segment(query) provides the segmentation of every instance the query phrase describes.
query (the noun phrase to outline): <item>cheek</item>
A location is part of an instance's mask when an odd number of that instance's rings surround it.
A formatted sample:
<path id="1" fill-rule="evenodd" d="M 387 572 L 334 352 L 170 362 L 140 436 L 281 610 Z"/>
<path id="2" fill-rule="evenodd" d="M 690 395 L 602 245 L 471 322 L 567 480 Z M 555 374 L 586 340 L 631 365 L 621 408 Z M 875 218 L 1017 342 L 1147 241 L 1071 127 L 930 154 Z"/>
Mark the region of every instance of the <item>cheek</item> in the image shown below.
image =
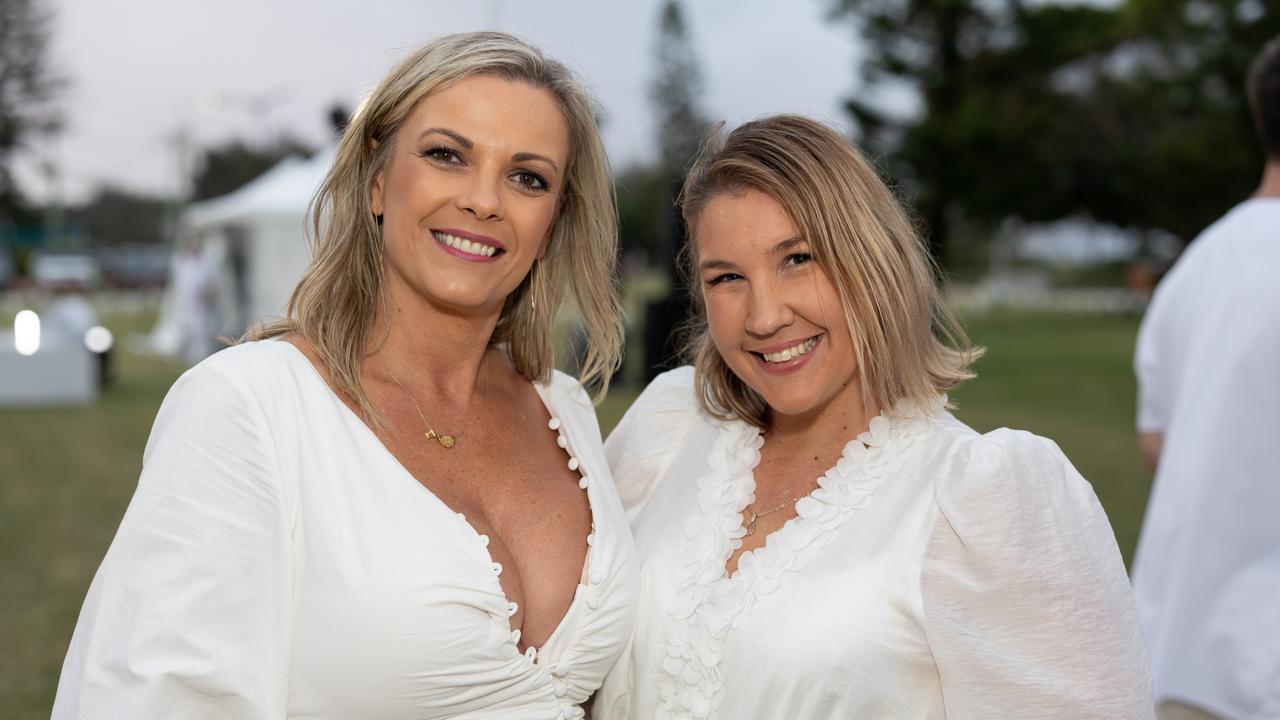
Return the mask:
<path id="1" fill-rule="evenodd" d="M 720 293 L 704 299 L 710 336 L 717 350 L 731 362 L 735 350 L 739 348 L 744 331 L 745 321 L 742 310 L 742 304 L 726 294 Z"/>

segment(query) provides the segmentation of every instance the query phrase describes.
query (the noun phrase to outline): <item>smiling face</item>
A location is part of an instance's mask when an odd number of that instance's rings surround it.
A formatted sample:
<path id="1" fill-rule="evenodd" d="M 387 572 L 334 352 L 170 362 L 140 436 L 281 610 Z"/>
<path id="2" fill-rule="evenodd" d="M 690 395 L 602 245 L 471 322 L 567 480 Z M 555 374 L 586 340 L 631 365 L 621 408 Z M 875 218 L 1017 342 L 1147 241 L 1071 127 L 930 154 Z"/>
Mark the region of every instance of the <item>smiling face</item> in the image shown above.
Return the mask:
<path id="1" fill-rule="evenodd" d="M 802 237 L 788 213 L 777 201 L 760 191 L 749 189 L 736 194 L 722 193 L 712 198 L 697 216 L 693 229 L 698 254 L 697 264 L 712 343 L 731 370 L 766 401 L 774 414 L 798 416 L 821 412 L 835 402 L 861 400 L 851 337 L 839 297 L 825 272 L 813 261 L 808 241 Z"/>
<path id="2" fill-rule="evenodd" d="M 569 130 L 557 101 L 547 90 L 491 76 L 472 76 L 420 100 L 396 132 L 387 165 L 376 177 L 370 196 L 373 213 L 383 216 L 384 262 L 393 305 L 416 297 L 445 312 L 466 315 L 497 314 L 546 248 L 555 217 L 569 155 Z"/>

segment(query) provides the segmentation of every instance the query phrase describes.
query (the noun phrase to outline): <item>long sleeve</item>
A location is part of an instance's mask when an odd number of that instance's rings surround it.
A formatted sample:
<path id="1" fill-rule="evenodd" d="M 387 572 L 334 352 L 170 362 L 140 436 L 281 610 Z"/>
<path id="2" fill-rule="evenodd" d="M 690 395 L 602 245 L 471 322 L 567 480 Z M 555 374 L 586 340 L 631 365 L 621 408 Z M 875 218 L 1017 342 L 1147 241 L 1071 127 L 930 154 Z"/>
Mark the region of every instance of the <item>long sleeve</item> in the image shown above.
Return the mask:
<path id="1" fill-rule="evenodd" d="M 289 510 L 263 408 L 233 367 L 225 367 L 217 356 L 188 372 L 174 386 L 160 409 L 147 446 L 139 485 L 114 540 L 90 588 L 65 661 L 52 716 L 54 720 L 114 718 L 254 719 L 284 718 L 287 699 L 292 568 L 290 563 Z"/>
<path id="2" fill-rule="evenodd" d="M 937 484 L 937 515 L 920 574 L 926 636 L 938 667 L 947 720 L 978 718 L 1109 718 L 1131 720 L 1153 717 L 1148 668 L 1130 587 L 1109 523 L 1092 490 L 1053 443 L 1026 433 L 1002 430 L 975 440 L 970 452 Z"/>

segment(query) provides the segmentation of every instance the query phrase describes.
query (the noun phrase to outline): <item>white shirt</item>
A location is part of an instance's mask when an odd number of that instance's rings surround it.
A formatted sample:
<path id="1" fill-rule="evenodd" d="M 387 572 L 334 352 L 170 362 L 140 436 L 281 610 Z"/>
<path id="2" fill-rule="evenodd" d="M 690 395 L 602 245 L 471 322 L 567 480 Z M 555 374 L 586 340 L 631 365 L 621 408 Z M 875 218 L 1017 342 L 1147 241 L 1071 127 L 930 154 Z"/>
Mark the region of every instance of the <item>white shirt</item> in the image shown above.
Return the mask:
<path id="1" fill-rule="evenodd" d="M 797 517 L 769 536 L 764 547 L 741 555 L 737 572 L 726 578 L 725 564 L 743 532 L 740 512 L 753 500 L 753 473 L 764 438 L 747 423 L 717 421 L 697 409 L 691 367 L 662 374 L 640 397 L 607 442 L 607 454 L 635 533 L 641 566 L 641 605 L 632 644 L 596 698 L 597 719 L 720 718 L 727 720 L 1082 718 L 1140 719 L 1153 717 L 1144 653 L 1128 581 L 1110 526 L 1090 487 L 1050 441 L 1007 429 L 980 436 L 940 408 L 925 414 L 880 415 L 795 507 Z"/>
<path id="2" fill-rule="evenodd" d="M 558 372 L 547 385 L 535 385 L 571 457 L 577 457 L 594 521 L 584 578 L 563 621 L 536 656 L 518 651 L 507 604 L 485 537 L 414 478 L 330 389 L 304 355 L 287 342 L 265 341 L 225 349 L 183 375 L 166 397 L 147 445 L 139 488 L 88 594 L 62 672 L 53 718 L 204 719 L 542 719 L 583 717 L 581 705 L 595 690 L 631 635 L 636 590 L 634 547 L 609 476 L 593 408 L 577 382 Z"/>
<path id="3" fill-rule="evenodd" d="M 1164 444 L 1133 567 L 1135 592 L 1149 647 L 1156 698 L 1188 701 L 1222 716 L 1243 719 L 1280 717 L 1280 420 L 1280 199 L 1254 199 L 1237 206 L 1194 241 L 1156 290 L 1139 335 L 1135 362 L 1140 388 L 1138 426 L 1144 432 L 1164 432 Z"/>

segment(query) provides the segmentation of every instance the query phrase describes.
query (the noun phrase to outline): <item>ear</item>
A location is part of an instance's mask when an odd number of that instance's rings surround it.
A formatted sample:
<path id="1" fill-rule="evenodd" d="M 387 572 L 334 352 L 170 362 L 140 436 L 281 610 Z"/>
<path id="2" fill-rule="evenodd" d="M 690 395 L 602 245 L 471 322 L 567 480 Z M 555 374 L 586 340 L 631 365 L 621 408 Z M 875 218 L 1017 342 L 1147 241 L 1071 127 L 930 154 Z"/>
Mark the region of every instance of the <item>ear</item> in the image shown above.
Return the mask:
<path id="1" fill-rule="evenodd" d="M 383 189 L 385 174 L 385 169 L 379 171 L 375 176 L 370 191 L 370 203 L 373 214 L 380 217 L 384 214 Z"/>
<path id="2" fill-rule="evenodd" d="M 372 212 L 376 216 L 382 216 L 384 213 L 384 188 L 386 169 L 385 164 L 375 175 L 370 190 L 370 204 Z M 370 151 L 372 156 L 376 158 L 379 144 L 377 140 L 370 140 Z"/>

